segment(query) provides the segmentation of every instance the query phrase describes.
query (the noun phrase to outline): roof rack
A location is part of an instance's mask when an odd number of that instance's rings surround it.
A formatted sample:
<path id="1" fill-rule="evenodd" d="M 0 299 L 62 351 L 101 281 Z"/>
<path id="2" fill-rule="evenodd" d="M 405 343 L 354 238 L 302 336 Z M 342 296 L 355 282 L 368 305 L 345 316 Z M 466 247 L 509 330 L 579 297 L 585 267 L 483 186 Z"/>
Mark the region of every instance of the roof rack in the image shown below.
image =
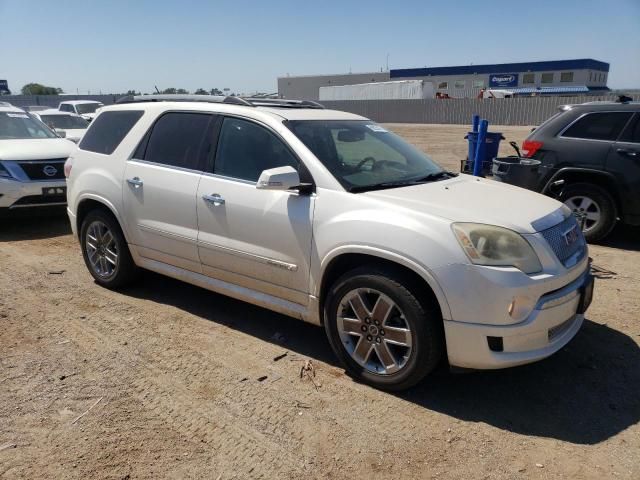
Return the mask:
<path id="1" fill-rule="evenodd" d="M 253 105 L 240 97 L 232 96 L 197 95 L 170 94 L 154 94 L 150 95 L 144 95 L 126 96 L 117 100 L 116 103 L 121 104 L 131 103 L 152 102 L 165 102 L 169 101 L 182 102 L 195 102 L 222 103 L 249 106 L 253 106 Z"/>
<path id="2" fill-rule="evenodd" d="M 153 94 L 149 95 L 124 96 L 116 101 L 117 104 L 152 102 L 196 102 L 221 103 L 239 105 L 252 107 L 265 106 L 280 108 L 299 108 L 324 109 L 324 106 L 317 102 L 305 100 L 273 99 L 265 98 L 254 98 L 250 97 L 246 98 L 235 96 L 194 95 L 185 94 Z"/>
<path id="3" fill-rule="evenodd" d="M 271 98 L 251 97 L 246 97 L 243 99 L 256 106 L 265 106 L 281 108 L 299 108 L 322 109 L 326 108 L 318 102 L 307 100 L 275 99 Z"/>

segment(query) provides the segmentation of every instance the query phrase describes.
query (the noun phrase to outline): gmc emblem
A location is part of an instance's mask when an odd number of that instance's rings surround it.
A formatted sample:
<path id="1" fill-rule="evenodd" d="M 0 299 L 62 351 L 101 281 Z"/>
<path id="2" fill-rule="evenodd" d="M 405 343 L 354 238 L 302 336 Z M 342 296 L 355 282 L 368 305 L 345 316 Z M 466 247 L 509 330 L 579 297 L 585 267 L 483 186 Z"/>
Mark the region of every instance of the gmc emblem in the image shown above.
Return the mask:
<path id="1" fill-rule="evenodd" d="M 563 234 L 563 236 L 568 247 L 574 243 L 578 240 L 578 228 L 577 226 L 573 226 L 572 228 Z"/>

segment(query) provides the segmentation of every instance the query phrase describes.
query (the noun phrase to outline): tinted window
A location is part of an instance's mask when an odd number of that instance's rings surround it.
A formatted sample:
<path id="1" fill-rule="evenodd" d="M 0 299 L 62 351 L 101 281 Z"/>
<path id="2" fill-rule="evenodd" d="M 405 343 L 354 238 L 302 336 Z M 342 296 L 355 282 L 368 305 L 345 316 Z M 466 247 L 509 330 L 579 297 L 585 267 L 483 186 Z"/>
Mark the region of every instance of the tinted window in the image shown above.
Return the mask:
<path id="1" fill-rule="evenodd" d="M 553 83 L 554 75 L 553 73 L 542 73 L 541 78 L 541 83 Z"/>
<path id="2" fill-rule="evenodd" d="M 111 111 L 100 114 L 90 125 L 79 146 L 80 149 L 108 155 L 112 153 L 143 114 L 143 111 Z"/>
<path id="3" fill-rule="evenodd" d="M 150 135 L 144 156 L 145 160 L 172 166 L 197 170 L 204 170 L 207 158 L 212 149 L 212 123 L 215 117 L 209 114 L 173 112 L 162 115 L 156 122 Z"/>
<path id="4" fill-rule="evenodd" d="M 564 137 L 578 138 L 613 141 L 617 138 L 631 116 L 631 112 L 607 112 L 605 113 L 592 113 L 583 117 L 576 122 L 563 133 Z"/>
<path id="5" fill-rule="evenodd" d="M 640 143 L 640 114 L 637 114 L 635 118 L 628 127 L 625 131 L 619 141 L 631 142 L 636 143 Z"/>
<path id="6" fill-rule="evenodd" d="M 215 162 L 214 173 L 226 176 L 256 182 L 263 170 L 285 166 L 291 166 L 297 169 L 299 165 L 298 161 L 279 138 L 265 128 L 251 122 L 233 118 L 226 118 L 223 123 L 218 144 Z"/>
<path id="7" fill-rule="evenodd" d="M 535 83 L 535 74 L 533 73 L 525 73 L 523 76 L 523 84 L 531 84 Z"/>

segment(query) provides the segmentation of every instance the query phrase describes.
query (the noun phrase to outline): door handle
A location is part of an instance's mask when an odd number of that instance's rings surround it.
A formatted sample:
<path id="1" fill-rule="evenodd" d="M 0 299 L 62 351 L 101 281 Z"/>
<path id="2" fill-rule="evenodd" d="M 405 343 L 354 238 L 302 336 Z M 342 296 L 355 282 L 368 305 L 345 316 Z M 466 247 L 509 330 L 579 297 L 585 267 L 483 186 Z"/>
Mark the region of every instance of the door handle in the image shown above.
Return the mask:
<path id="1" fill-rule="evenodd" d="M 137 176 L 130 179 L 127 179 L 127 183 L 134 186 L 136 188 L 138 188 L 142 186 L 143 185 L 143 181 L 138 177 Z"/>
<path id="2" fill-rule="evenodd" d="M 620 148 L 622 149 L 617 149 L 617 153 L 629 156 L 634 157 L 638 156 L 638 152 L 633 150 L 624 149 Z"/>
<path id="3" fill-rule="evenodd" d="M 218 194 L 214 194 L 208 195 L 204 194 L 202 197 L 205 201 L 214 205 L 215 206 L 220 206 L 225 204 L 225 200 Z"/>

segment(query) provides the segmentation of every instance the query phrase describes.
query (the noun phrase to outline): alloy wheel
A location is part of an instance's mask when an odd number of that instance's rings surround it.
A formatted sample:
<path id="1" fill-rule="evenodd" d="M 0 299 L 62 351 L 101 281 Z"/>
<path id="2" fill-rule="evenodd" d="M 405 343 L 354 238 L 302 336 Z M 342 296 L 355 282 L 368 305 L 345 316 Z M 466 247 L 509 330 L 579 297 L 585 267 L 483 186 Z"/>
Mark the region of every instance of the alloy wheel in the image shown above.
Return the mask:
<path id="1" fill-rule="evenodd" d="M 110 278 L 116 273 L 119 263 L 119 254 L 117 245 L 113 234 L 107 225 L 101 221 L 95 219 L 88 227 L 86 232 L 85 245 L 88 260 L 94 272 L 99 276 L 103 278 Z"/>
<path id="2" fill-rule="evenodd" d="M 393 300 L 381 292 L 370 288 L 359 288 L 350 291 L 342 298 L 339 304 L 337 314 L 337 328 L 342 344 L 353 360 L 369 372 L 382 375 L 389 375 L 397 372 L 405 366 L 412 352 L 414 336 L 406 319 L 403 312 Z"/>

